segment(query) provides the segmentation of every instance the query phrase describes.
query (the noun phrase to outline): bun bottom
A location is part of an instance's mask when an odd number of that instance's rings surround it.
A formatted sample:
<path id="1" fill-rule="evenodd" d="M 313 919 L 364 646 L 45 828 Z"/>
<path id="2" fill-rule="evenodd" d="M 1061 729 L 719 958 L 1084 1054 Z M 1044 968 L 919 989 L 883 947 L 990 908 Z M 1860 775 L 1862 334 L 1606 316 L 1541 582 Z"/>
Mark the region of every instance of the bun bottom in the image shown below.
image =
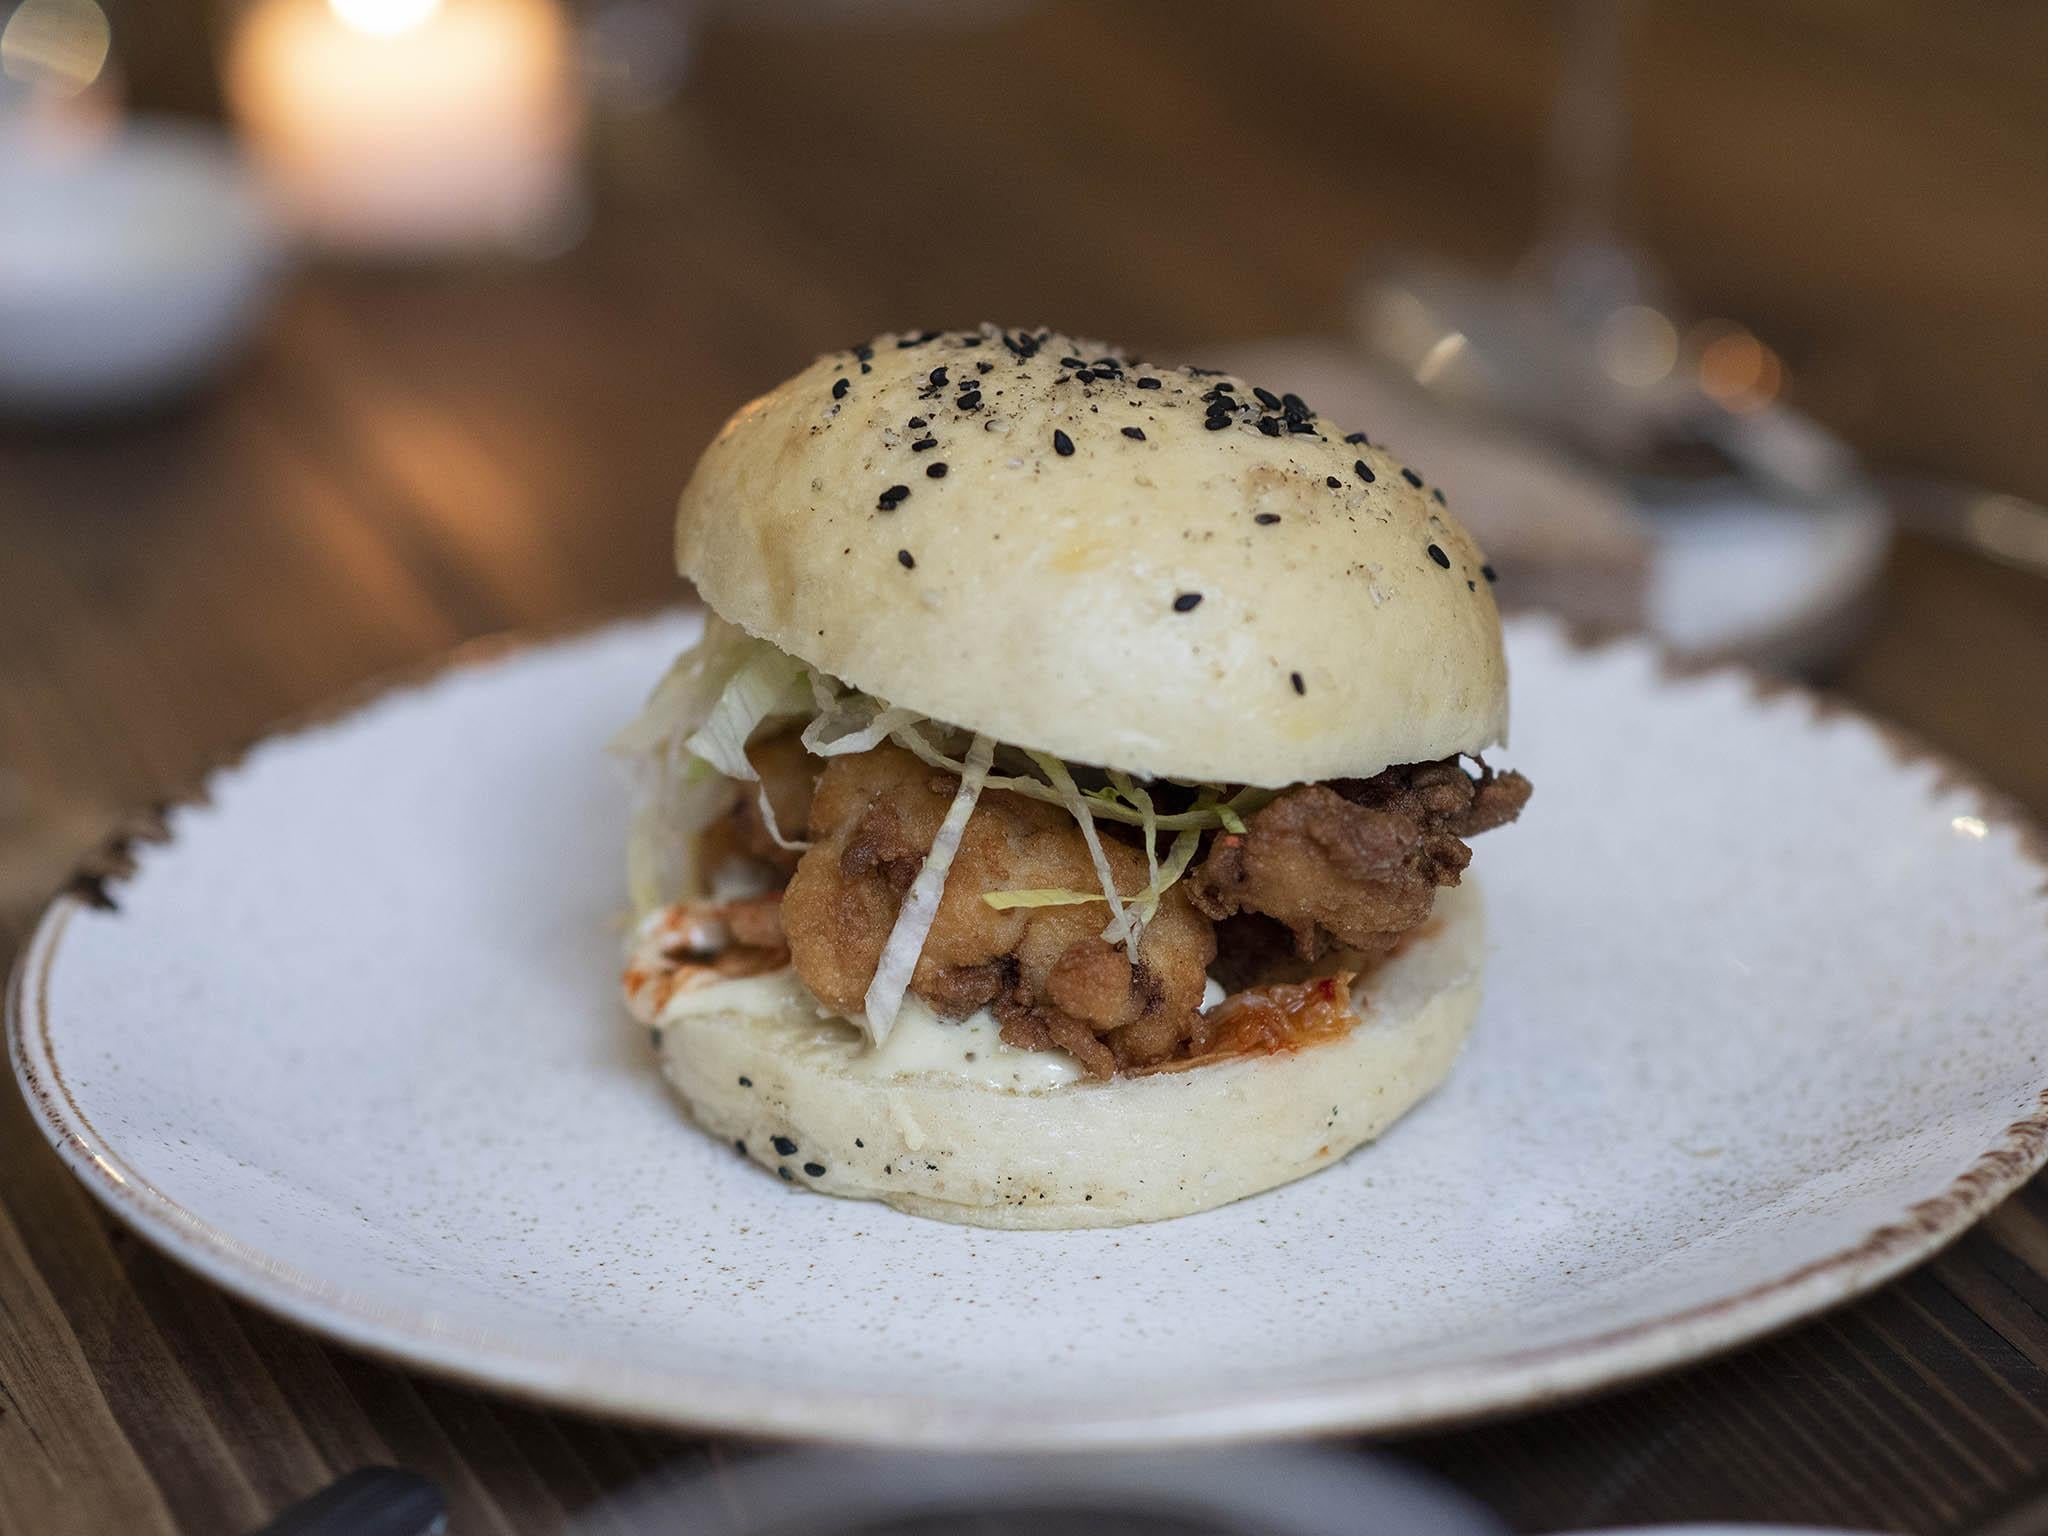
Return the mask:
<path id="1" fill-rule="evenodd" d="M 1478 893 L 1469 883 L 1440 893 L 1434 918 L 1404 949 L 1361 979 L 1354 995 L 1362 1020 L 1342 1039 L 1267 1056 L 1232 1059 L 1175 1072 L 1017 1092 L 937 1072 L 883 1077 L 861 1067 L 867 1046 L 853 1025 L 824 1017 L 792 971 L 702 989 L 663 1023 L 662 1069 L 701 1126 L 792 1181 L 832 1195 L 879 1200 L 911 1214 L 984 1227 L 1050 1229 L 1107 1226 L 1173 1218 L 1222 1205 L 1328 1168 L 1383 1132 L 1445 1078 L 1466 1039 L 1479 1003 L 1484 921 Z"/>

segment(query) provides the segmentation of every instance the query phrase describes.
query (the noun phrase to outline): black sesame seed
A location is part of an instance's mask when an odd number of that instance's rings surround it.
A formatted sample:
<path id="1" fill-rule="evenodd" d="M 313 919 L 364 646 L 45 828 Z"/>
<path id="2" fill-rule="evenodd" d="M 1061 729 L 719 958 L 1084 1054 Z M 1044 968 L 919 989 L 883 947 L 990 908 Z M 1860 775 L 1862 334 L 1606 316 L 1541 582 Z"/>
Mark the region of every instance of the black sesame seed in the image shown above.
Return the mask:
<path id="1" fill-rule="evenodd" d="M 859 371 L 863 374 L 868 374 L 872 372 L 871 364 L 862 361 Z"/>
<path id="2" fill-rule="evenodd" d="M 1254 395 L 1267 410 L 1274 411 L 1281 411 L 1283 407 L 1281 398 L 1265 388 L 1254 386 L 1253 391 Z"/>
<path id="3" fill-rule="evenodd" d="M 823 1176 L 827 1170 L 824 1165 L 814 1161 L 804 1163 L 803 1170 L 807 1176 L 814 1178 Z"/>
<path id="4" fill-rule="evenodd" d="M 1305 684 L 1302 674 L 1298 671 L 1290 672 L 1290 683 L 1297 695 L 1305 695 Z"/>
<path id="5" fill-rule="evenodd" d="M 921 416 L 913 416 L 907 423 L 908 427 L 913 429 L 924 428 L 927 424 L 927 419 Z"/>
<path id="6" fill-rule="evenodd" d="M 1147 376 L 1142 376 L 1135 380 L 1137 388 L 1151 390 L 1161 389 L 1162 381 L 1155 377 Z"/>
<path id="7" fill-rule="evenodd" d="M 1439 505 L 1445 505 L 1445 498 L 1440 488 L 1436 488 L 1431 491 L 1431 498 Z"/>
<path id="8" fill-rule="evenodd" d="M 850 387 L 850 380 L 842 377 L 835 382 L 832 388 L 832 395 L 835 400 L 842 399 L 846 396 Z"/>
<path id="9" fill-rule="evenodd" d="M 1427 552 L 1432 560 L 1440 567 L 1444 569 L 1450 569 L 1451 562 L 1447 554 L 1436 543 L 1430 543 L 1427 547 Z"/>
<path id="10" fill-rule="evenodd" d="M 927 378 L 928 384 L 935 387 L 943 387 L 948 381 L 948 368 L 942 365 L 931 370 Z"/>
<path id="11" fill-rule="evenodd" d="M 736 1150 L 743 1156 L 747 1155 L 747 1147 L 746 1142 L 742 1139 L 735 1139 L 733 1143 Z"/>
<path id="12" fill-rule="evenodd" d="M 799 1149 L 794 1140 L 784 1135 L 779 1135 L 771 1138 L 771 1144 L 779 1155 L 786 1156 L 794 1155 Z"/>
<path id="13" fill-rule="evenodd" d="M 977 360 L 975 366 L 978 373 L 985 374 L 992 372 L 995 366 L 985 360 Z"/>
<path id="14" fill-rule="evenodd" d="M 751 1088 L 753 1085 L 751 1078 L 744 1075 L 738 1076 L 738 1085 L 744 1088 Z"/>
<path id="15" fill-rule="evenodd" d="M 935 338 L 939 333 L 935 331 L 927 331 L 907 338 L 899 339 L 896 344 L 898 349 L 910 349 L 924 344 Z"/>
<path id="16" fill-rule="evenodd" d="M 962 411 L 973 411 L 979 409 L 982 403 L 982 396 L 978 390 L 970 390 L 959 397 L 956 402 L 956 408 Z"/>
<path id="17" fill-rule="evenodd" d="M 1212 387 L 1213 392 L 1234 394 L 1235 390 L 1234 383 L 1226 379 L 1219 379 Z M 1198 372 L 1205 372 L 1202 370 L 1192 370 Z"/>
<path id="18" fill-rule="evenodd" d="M 938 446 L 936 437 L 927 435 L 912 442 L 910 446 L 913 452 L 922 452 Z"/>
<path id="19" fill-rule="evenodd" d="M 1367 435 L 1363 432 L 1353 432 L 1345 436 L 1343 440 L 1347 445 L 1367 445 Z"/>
<path id="20" fill-rule="evenodd" d="M 1121 435 L 1129 439 L 1142 442 L 1146 440 L 1146 434 L 1141 428 L 1133 427 L 1126 427 L 1121 429 Z"/>
<path id="21" fill-rule="evenodd" d="M 855 357 L 859 360 L 864 362 L 869 361 L 874 357 L 873 346 L 863 345 L 853 349 Z"/>
<path id="22" fill-rule="evenodd" d="M 1498 580 L 1496 570 L 1489 564 L 1483 564 L 1481 568 L 1481 575 L 1490 585 Z"/>
<path id="23" fill-rule="evenodd" d="M 1270 416 L 1262 416 L 1257 423 L 1258 429 L 1265 435 L 1272 437 L 1280 436 L 1281 424 L 1278 418 Z"/>
<path id="24" fill-rule="evenodd" d="M 1301 434 L 1315 434 L 1315 428 L 1311 421 L 1301 418 L 1289 417 L 1286 422 L 1287 429 L 1290 433 Z"/>
<path id="25" fill-rule="evenodd" d="M 1254 522 L 1262 526 L 1270 526 L 1283 521 L 1280 514 L 1269 512 L 1262 512 L 1255 515 Z"/>
<path id="26" fill-rule="evenodd" d="M 1297 394 L 1287 393 L 1282 395 L 1282 404 L 1285 411 L 1289 416 L 1306 417 L 1314 413 Z"/>
<path id="27" fill-rule="evenodd" d="M 1423 485 L 1423 479 L 1412 469 L 1404 467 L 1402 471 L 1402 477 L 1412 486 L 1419 488 Z"/>
<path id="28" fill-rule="evenodd" d="M 855 1145 L 858 1148 L 864 1148 L 864 1142 L 861 1138 L 856 1138 Z"/>
<path id="29" fill-rule="evenodd" d="M 1073 369 L 1081 369 L 1087 366 L 1083 359 L 1073 356 L 1064 356 L 1059 360 L 1061 367 Z"/>
<path id="30" fill-rule="evenodd" d="M 785 1165 L 778 1165 L 777 1170 L 778 1175 L 785 1181 L 789 1182 L 793 1182 L 793 1176 L 789 1168 Z"/>
<path id="31" fill-rule="evenodd" d="M 1084 367 L 1072 375 L 1076 381 L 1085 384 L 1092 382 L 1096 377 L 1095 371 Z"/>
<path id="32" fill-rule="evenodd" d="M 1074 445 L 1071 439 L 1063 430 L 1055 429 L 1053 433 L 1053 445 L 1056 453 L 1061 456 L 1072 456 L 1075 451 Z"/>
<path id="33" fill-rule="evenodd" d="M 1466 584 L 1469 592 L 1476 592 L 1476 582 L 1467 578 Z"/>
<path id="34" fill-rule="evenodd" d="M 1332 489 L 1341 488 L 1342 483 L 1338 477 L 1334 476 L 1326 476 L 1326 485 Z"/>
<path id="35" fill-rule="evenodd" d="M 948 466 L 943 460 L 929 465 L 926 470 L 927 477 L 934 479 L 944 479 L 948 472 Z"/>
<path id="36" fill-rule="evenodd" d="M 1201 594 L 1197 592 L 1184 592 L 1176 596 L 1173 602 L 1174 610 L 1179 613 L 1187 613 L 1199 606 L 1203 599 Z"/>
<path id="37" fill-rule="evenodd" d="M 1376 478 L 1375 474 L 1362 459 L 1354 462 L 1354 471 L 1363 482 L 1369 484 L 1374 482 Z"/>
<path id="38" fill-rule="evenodd" d="M 910 490 L 907 485 L 891 485 L 882 492 L 878 500 L 878 507 L 885 511 L 893 511 L 900 502 L 909 496 Z"/>
<path id="39" fill-rule="evenodd" d="M 1231 418 L 1226 415 L 1211 415 L 1205 419 L 1205 427 L 1211 431 L 1221 430 L 1231 424 Z"/>
<path id="40" fill-rule="evenodd" d="M 1014 337 L 1005 332 L 1003 339 L 1005 347 L 1020 359 L 1027 359 L 1034 356 L 1039 351 L 1041 344 L 1037 338 L 1026 333 L 1020 333 Z"/>
<path id="41" fill-rule="evenodd" d="M 915 568 L 915 559 L 907 549 L 898 549 L 897 558 L 901 566 L 907 570 Z"/>

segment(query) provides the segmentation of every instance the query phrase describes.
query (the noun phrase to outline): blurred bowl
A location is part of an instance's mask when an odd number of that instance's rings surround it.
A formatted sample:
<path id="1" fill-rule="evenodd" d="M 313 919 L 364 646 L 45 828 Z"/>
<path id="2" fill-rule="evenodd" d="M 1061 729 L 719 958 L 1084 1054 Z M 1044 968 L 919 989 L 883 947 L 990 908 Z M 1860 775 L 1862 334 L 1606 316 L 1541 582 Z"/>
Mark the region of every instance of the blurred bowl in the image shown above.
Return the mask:
<path id="1" fill-rule="evenodd" d="M 230 142 L 218 132 L 171 122 L 143 120 L 91 145 L 63 145 L 0 132 L 0 136 L 0 412 L 34 418 L 97 415 L 155 404 L 196 387 L 235 353 L 276 288 L 282 246 Z"/>

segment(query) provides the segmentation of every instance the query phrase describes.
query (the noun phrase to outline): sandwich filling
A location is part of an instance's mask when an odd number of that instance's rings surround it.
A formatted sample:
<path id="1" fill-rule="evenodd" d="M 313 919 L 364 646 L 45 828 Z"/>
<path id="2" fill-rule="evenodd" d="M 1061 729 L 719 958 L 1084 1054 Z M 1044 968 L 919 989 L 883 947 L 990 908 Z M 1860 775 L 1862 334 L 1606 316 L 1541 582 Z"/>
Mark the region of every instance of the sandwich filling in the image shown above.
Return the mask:
<path id="1" fill-rule="evenodd" d="M 640 916 L 624 981 L 629 1007 L 655 1024 L 681 991 L 790 967 L 825 1010 L 857 1021 L 883 1050 L 907 999 L 945 1020 L 994 1019 L 1006 1046 L 1067 1054 L 1092 1078 L 1168 1070 L 1334 1039 L 1353 1024 L 1351 981 L 1428 923 L 1439 887 L 1456 885 L 1471 856 L 1465 839 L 1516 819 L 1531 790 L 1524 777 L 1453 759 L 1391 767 L 1371 777 L 1271 788 L 1136 779 L 1005 745 L 864 695 L 714 618 L 614 747 L 638 762 L 642 783 L 628 870 Z"/>

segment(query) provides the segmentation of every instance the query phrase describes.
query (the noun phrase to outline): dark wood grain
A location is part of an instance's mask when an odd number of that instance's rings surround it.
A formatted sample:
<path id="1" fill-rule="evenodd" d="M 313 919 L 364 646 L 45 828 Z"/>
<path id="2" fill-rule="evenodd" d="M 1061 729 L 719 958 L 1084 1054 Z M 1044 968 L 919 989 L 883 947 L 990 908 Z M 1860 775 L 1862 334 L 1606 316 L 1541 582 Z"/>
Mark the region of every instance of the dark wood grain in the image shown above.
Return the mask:
<path id="1" fill-rule="evenodd" d="M 704 28 L 691 86 L 669 110 L 597 124 L 598 220 L 580 249 L 549 266 L 302 273 L 252 352 L 217 391 L 151 422 L 95 431 L 0 434 L 0 959 L 77 854 L 128 808 L 181 788 L 270 721 L 471 636 L 604 614 L 666 596 L 671 497 L 718 419 L 819 350 L 891 325 L 1046 317 L 1164 351 L 1339 325 L 1349 281 L 1375 250 L 1420 245 L 1503 266 L 1541 229 L 1540 131 L 1553 49 L 1542 11 L 1499 0 L 1257 8 L 1205 4 L 997 7 L 986 22 L 896 7 L 885 25 L 818 27 L 728 16 Z M 1638 136 L 1631 199 L 1638 228 L 1693 303 L 1745 318 L 1784 348 L 1802 399 L 1881 461 L 2048 495 L 2048 205 L 2041 95 L 2048 17 L 2037 7 L 1984 7 L 1962 26 L 1934 8 L 1686 3 L 1646 8 L 1631 51 Z M 363 1463 L 400 1463 L 445 1486 L 461 1532 L 545 1532 L 658 1468 L 717 1466 L 736 1449 L 539 1410 L 390 1369 L 235 1303 L 113 1225 L 62 1170 L 10 1089 L 0 1098 L 0 1533 L 234 1531 Z M 1871 1298 L 1758 1347 L 1572 1408 L 1402 1442 L 1398 1449 L 1483 1497 L 1519 1529 L 1727 1516 L 1942 1533 L 2048 1471 L 2048 1186 L 2037 1180 L 1949 1252 Z M 2039 814 L 2048 812 L 2048 585 L 1913 538 L 1896 550 L 1870 633 L 1832 686 L 1953 752 Z M 202 6 L 149 6 L 141 95 L 174 105 L 210 101 Z"/>

